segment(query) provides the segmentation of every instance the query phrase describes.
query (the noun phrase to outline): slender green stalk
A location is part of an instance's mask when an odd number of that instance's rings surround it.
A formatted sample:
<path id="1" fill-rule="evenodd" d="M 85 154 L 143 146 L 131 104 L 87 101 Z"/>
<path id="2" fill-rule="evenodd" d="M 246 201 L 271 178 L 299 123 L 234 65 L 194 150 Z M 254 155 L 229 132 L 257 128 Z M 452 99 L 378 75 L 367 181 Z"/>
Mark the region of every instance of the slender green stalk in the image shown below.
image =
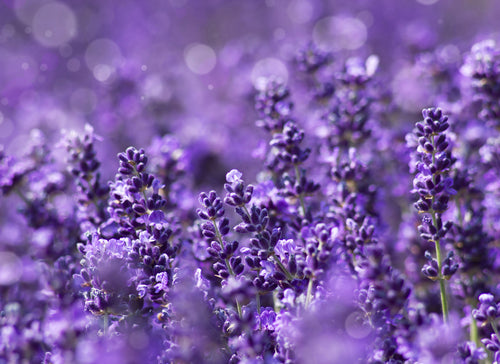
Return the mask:
<path id="1" fill-rule="evenodd" d="M 494 321 L 490 321 L 490 324 L 497 337 L 500 339 L 500 335 L 498 329 L 494 323 Z"/>
<path id="2" fill-rule="evenodd" d="M 279 267 L 286 276 L 288 280 L 292 280 L 293 278 L 293 277 L 286 267 L 284 266 L 280 260 L 273 251 L 271 254 L 271 255 L 274 259 Z"/>
<path id="3" fill-rule="evenodd" d="M 24 196 L 24 195 L 17 187 L 13 189 L 15 193 L 19 196 L 26 205 L 29 205 L 30 203 L 29 199 Z"/>
<path id="4" fill-rule="evenodd" d="M 438 263 L 438 276 L 440 288 L 440 295 L 442 310 L 443 320 L 446 324 L 448 321 L 449 314 L 448 307 L 448 303 L 446 294 L 446 290 L 445 279 L 442 275 L 442 256 L 439 238 L 435 240 L 436 259 Z M 434 150 L 432 153 L 432 163 L 435 164 L 436 162 L 435 141 L 435 138 L 436 137 L 432 136 L 432 143 Z M 433 225 L 437 228 L 437 212 L 432 209 L 431 212 Z M 436 198 L 432 195 L 432 205 L 433 207 Z M 436 182 L 435 177 L 433 174 L 432 179 L 434 185 Z"/>
<path id="5" fill-rule="evenodd" d="M 299 193 L 298 197 L 300 202 L 300 206 L 302 211 L 302 217 L 305 217 L 306 215 L 306 209 L 305 204 L 304 197 L 302 193 Z M 297 182 L 301 181 L 300 180 L 300 172 L 298 166 L 299 165 L 294 164 L 295 175 L 296 177 Z"/>
<path id="6" fill-rule="evenodd" d="M 220 245 L 221 245 L 222 249 L 224 249 L 224 245 L 222 236 L 215 220 L 215 218 L 211 218 L 212 223 L 214 227 L 215 231 L 216 238 Z M 232 269 L 228 258 L 226 258 L 225 261 L 227 267 L 230 275 L 234 277 L 236 276 L 233 270 Z M 240 318 L 242 317 L 242 310 L 241 305 L 237 299 L 235 299 L 236 303 L 237 311 Z"/>
<path id="7" fill-rule="evenodd" d="M 469 335 L 469 340 L 474 343 L 475 343 L 476 347 L 477 348 L 484 347 L 480 340 L 478 327 L 477 322 L 473 316 L 471 315 L 470 331 Z M 492 360 L 491 355 L 487 355 L 490 357 L 479 361 L 480 364 L 488 364 L 492 362 Z"/>
<path id="8" fill-rule="evenodd" d="M 241 204 L 241 206 L 249 219 L 251 219 L 251 216 L 248 210 L 248 209 L 244 203 L 242 206 Z"/>
<path id="9" fill-rule="evenodd" d="M 440 245 L 440 241 L 438 239 L 435 241 L 436 259 L 438 263 L 438 268 L 439 274 L 438 276 L 440 288 L 440 295 L 442 310 L 443 319 L 445 323 L 447 323 L 449 314 L 448 311 L 448 303 L 446 293 L 445 279 L 442 275 L 442 254 Z M 436 214 L 433 210 L 432 217 L 434 226 L 436 226 Z"/>
<path id="10" fill-rule="evenodd" d="M 216 239 L 219 243 L 224 250 L 224 245 L 223 241 L 222 236 L 216 222 L 215 218 L 211 218 L 210 220 L 211 220 L 214 227 L 216 238 Z"/>
<path id="11" fill-rule="evenodd" d="M 479 338 L 479 334 L 477 324 L 477 322 L 473 316 L 471 315 L 470 334 L 470 341 L 475 343 L 476 345 L 476 347 L 480 347 L 481 344 Z"/>

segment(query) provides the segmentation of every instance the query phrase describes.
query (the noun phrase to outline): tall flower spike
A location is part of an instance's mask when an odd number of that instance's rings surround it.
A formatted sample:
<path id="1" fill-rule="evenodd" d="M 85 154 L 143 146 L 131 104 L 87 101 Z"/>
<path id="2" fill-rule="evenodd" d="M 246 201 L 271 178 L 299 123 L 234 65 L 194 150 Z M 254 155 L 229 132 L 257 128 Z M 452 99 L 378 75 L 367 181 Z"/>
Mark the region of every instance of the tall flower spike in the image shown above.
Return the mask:
<path id="1" fill-rule="evenodd" d="M 66 133 L 63 142 L 68 154 L 67 158 L 68 166 L 68 171 L 74 176 L 77 192 L 81 223 L 83 227 L 90 229 L 104 220 L 106 216 L 105 205 L 109 190 L 108 186 L 101 182 L 99 170 L 100 163 L 97 158 L 94 143 L 99 137 L 95 135 L 93 127 L 86 123 L 83 136 L 74 131 Z"/>
<path id="2" fill-rule="evenodd" d="M 436 256 L 434 260 L 429 253 L 426 257 L 430 263 L 423 268 L 423 273 L 433 280 L 438 280 L 440 284 L 442 310 L 444 321 L 448 321 L 448 305 L 444 281 L 449 279 L 457 271 L 458 267 L 453 261 L 450 253 L 444 260 L 441 248 L 440 242 L 451 227 L 452 222 L 442 222 L 442 215 L 448 208 L 449 197 L 457 192 L 452 188 L 453 182 L 452 178 L 448 177 L 448 172 L 452 163 L 449 148 L 449 144 L 445 131 L 449 128 L 448 117 L 438 108 L 424 109 L 422 113 L 424 120 L 416 123 L 414 133 L 418 140 L 418 147 L 417 152 L 419 159 L 416 164 L 417 173 L 414 180 L 414 188 L 412 192 L 417 193 L 419 197 L 414 206 L 419 212 L 425 214 L 418 229 L 422 238 L 435 245 Z"/>
<path id="3" fill-rule="evenodd" d="M 473 45 L 471 51 L 467 56 L 464 64 L 461 69 L 462 74 L 469 78 L 471 88 L 473 92 L 472 101 L 479 103 L 478 117 L 492 126 L 498 128 L 500 127 L 500 104 L 499 100 L 500 94 L 500 47 L 496 44 L 494 40 L 490 39 L 479 42 Z"/>
<path id="4" fill-rule="evenodd" d="M 305 197 L 312 194 L 318 190 L 320 186 L 306 177 L 306 171 L 303 167 L 303 163 L 307 160 L 311 152 L 310 148 L 304 148 L 302 144 L 305 134 L 294 120 L 291 114 L 293 104 L 289 99 L 290 92 L 284 84 L 271 79 L 268 80 L 264 89 L 260 91 L 256 98 L 255 109 L 265 119 L 257 121 L 257 125 L 263 128 L 271 134 L 271 139 L 269 143 L 270 149 L 267 156 L 266 167 L 274 175 L 275 183 L 280 189 L 280 194 L 292 200 L 299 201 L 299 208 L 302 218 L 309 218 L 305 201 Z"/>

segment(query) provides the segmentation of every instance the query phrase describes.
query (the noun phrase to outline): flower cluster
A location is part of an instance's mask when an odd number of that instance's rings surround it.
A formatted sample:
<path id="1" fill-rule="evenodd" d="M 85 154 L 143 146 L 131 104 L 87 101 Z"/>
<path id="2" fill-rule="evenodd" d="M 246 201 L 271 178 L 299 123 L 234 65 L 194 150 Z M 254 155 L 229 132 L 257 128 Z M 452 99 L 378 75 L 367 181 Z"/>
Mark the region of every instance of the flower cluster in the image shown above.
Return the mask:
<path id="1" fill-rule="evenodd" d="M 444 1 L 391 2 L 398 19 L 389 20 L 382 4 L 276 0 L 223 4 L 220 0 L 122 1 L 120 6 L 60 0 L 47 2 L 5 2 L 0 13 L 0 83 L 0 363 L 88 364 L 113 363 L 301 364 L 306 363 L 430 364 L 439 363 L 489 364 L 500 363 L 500 229 L 500 47 L 496 35 L 446 43 L 448 25 L 433 29 L 434 19 L 452 23 L 460 10 L 447 8 Z M 483 4 L 496 15 L 500 6 Z M 130 27 L 131 15 L 142 26 Z"/>

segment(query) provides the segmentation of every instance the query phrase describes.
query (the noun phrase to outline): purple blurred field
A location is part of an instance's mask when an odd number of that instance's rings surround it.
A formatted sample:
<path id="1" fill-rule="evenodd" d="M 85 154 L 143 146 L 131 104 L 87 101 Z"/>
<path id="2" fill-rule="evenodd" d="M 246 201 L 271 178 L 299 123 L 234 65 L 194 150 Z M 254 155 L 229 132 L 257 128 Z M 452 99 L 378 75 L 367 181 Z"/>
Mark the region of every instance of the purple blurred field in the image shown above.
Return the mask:
<path id="1" fill-rule="evenodd" d="M 496 0 L 114 0 L 0 0 L 0 364 L 228 363 L 258 364 L 358 363 L 381 364 L 456 363 L 473 364 L 500 363 L 500 5 Z"/>

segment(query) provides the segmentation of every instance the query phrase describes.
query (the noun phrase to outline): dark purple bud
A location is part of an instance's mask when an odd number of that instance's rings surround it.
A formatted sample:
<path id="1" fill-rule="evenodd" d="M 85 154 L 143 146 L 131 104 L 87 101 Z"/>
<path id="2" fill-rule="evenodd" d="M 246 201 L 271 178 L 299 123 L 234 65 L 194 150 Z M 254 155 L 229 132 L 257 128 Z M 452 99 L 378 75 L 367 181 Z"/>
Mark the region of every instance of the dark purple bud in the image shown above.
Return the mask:
<path id="1" fill-rule="evenodd" d="M 492 306 L 491 306 L 486 309 L 486 313 L 489 318 L 494 318 L 498 317 L 498 312 L 496 307 Z"/>
<path id="2" fill-rule="evenodd" d="M 136 211 L 136 213 L 141 215 L 147 212 L 145 208 L 142 204 L 138 203 L 134 203 L 132 207 L 135 213 Z"/>
<path id="3" fill-rule="evenodd" d="M 215 232 L 208 230 L 203 230 L 202 233 L 203 236 L 209 239 L 211 239 L 215 238 L 216 235 Z"/>
<path id="4" fill-rule="evenodd" d="M 168 256 L 165 254 L 161 254 L 158 260 L 158 264 L 165 266 L 167 265 L 168 260 Z"/>
<path id="5" fill-rule="evenodd" d="M 424 266 L 422 269 L 422 273 L 427 277 L 433 280 L 436 279 L 437 279 L 438 273 L 437 269 L 436 268 L 429 265 L 424 265 Z"/>
<path id="6" fill-rule="evenodd" d="M 437 148 L 438 152 L 442 152 L 448 148 L 449 143 L 446 141 L 442 143 L 437 146 Z"/>
<path id="7" fill-rule="evenodd" d="M 147 255 L 145 257 L 144 255 L 143 261 L 144 265 L 149 266 L 151 266 L 153 264 L 153 260 L 151 256 Z"/>
<path id="8" fill-rule="evenodd" d="M 225 270 L 226 268 L 226 267 L 223 263 L 219 262 L 215 262 L 213 265 L 214 270 L 218 272 L 222 270 Z"/>
<path id="9" fill-rule="evenodd" d="M 120 162 L 127 163 L 128 163 L 129 159 L 124 153 L 120 153 L 117 155 L 120 161 Z"/>
<path id="10" fill-rule="evenodd" d="M 275 271 L 273 275 L 273 278 L 279 281 L 286 280 L 286 278 L 285 274 L 280 271 Z"/>
<path id="11" fill-rule="evenodd" d="M 125 152 L 128 159 L 129 160 L 134 160 L 135 152 L 136 154 L 136 149 L 133 147 L 128 147 Z"/>
<path id="12" fill-rule="evenodd" d="M 428 178 L 430 179 L 426 179 L 425 184 L 427 189 L 429 189 L 429 190 L 434 188 L 435 186 L 432 180 L 433 179 Z"/>
<path id="13" fill-rule="evenodd" d="M 207 212 L 208 216 L 212 218 L 215 217 L 216 217 L 216 213 L 217 213 L 216 209 L 212 206 L 211 206 L 207 208 Z"/>
<path id="14" fill-rule="evenodd" d="M 430 210 L 430 207 L 428 202 L 423 200 L 419 200 L 418 202 L 414 204 L 414 207 L 419 211 L 425 212 Z"/>
<path id="15" fill-rule="evenodd" d="M 208 195 L 208 197 L 209 201 L 213 202 L 217 199 L 218 199 L 217 193 L 213 190 L 211 190 Z"/>
<path id="16" fill-rule="evenodd" d="M 231 246 L 231 250 L 233 253 L 237 250 L 239 246 L 239 242 L 238 241 L 234 241 L 230 243 L 229 244 L 227 244 Z"/>
<path id="17" fill-rule="evenodd" d="M 218 258 L 219 256 L 219 252 L 211 247 L 209 247 L 208 246 L 207 251 L 212 257 Z"/>
<path id="18" fill-rule="evenodd" d="M 449 123 L 448 122 L 445 122 L 441 123 L 441 124 L 438 131 L 441 132 L 442 132 L 446 131 L 449 127 Z"/>
<path id="19" fill-rule="evenodd" d="M 198 208 L 196 211 L 197 215 L 202 219 L 205 220 L 209 220 L 209 218 L 207 214 L 200 209 Z"/>
<path id="20" fill-rule="evenodd" d="M 438 138 L 435 141 L 435 145 L 438 146 L 446 141 L 446 137 L 445 134 L 440 134 Z"/>
<path id="21" fill-rule="evenodd" d="M 131 175 L 133 173 L 133 169 L 130 167 L 123 167 L 123 166 L 118 169 L 118 172 L 123 175 Z"/>
<path id="22" fill-rule="evenodd" d="M 294 255 L 292 255 L 289 260 L 288 265 L 288 269 L 291 274 L 294 275 L 297 273 L 297 264 L 296 259 Z"/>
<path id="23" fill-rule="evenodd" d="M 431 143 L 427 142 L 423 147 L 428 153 L 430 153 L 434 152 L 434 148 Z"/>
<path id="24" fill-rule="evenodd" d="M 136 176 L 133 176 L 131 180 L 134 186 L 138 190 L 139 190 L 143 187 L 142 180 Z"/>
<path id="25" fill-rule="evenodd" d="M 86 282 L 90 282 L 91 280 L 91 278 L 88 272 L 86 271 L 88 270 L 82 269 L 81 271 L 81 275 Z"/>
<path id="26" fill-rule="evenodd" d="M 225 191 L 229 194 L 233 193 L 234 191 L 233 187 L 229 183 L 225 183 L 224 186 L 223 185 Z"/>
<path id="27" fill-rule="evenodd" d="M 244 270 L 244 266 L 241 264 L 236 265 L 233 269 L 233 270 L 235 274 L 236 275 L 240 275 Z"/>
<path id="28" fill-rule="evenodd" d="M 247 228 L 247 224 L 243 223 L 240 223 L 234 227 L 234 230 L 239 233 L 244 233 L 248 232 Z"/>
<path id="29" fill-rule="evenodd" d="M 251 259 L 253 258 L 249 256 L 245 256 L 245 262 L 248 266 L 249 268 L 253 268 L 255 267 L 254 260 L 255 259 Z"/>
<path id="30" fill-rule="evenodd" d="M 145 165 L 144 163 L 140 163 L 136 165 L 136 170 L 140 173 L 144 171 L 145 169 Z"/>

